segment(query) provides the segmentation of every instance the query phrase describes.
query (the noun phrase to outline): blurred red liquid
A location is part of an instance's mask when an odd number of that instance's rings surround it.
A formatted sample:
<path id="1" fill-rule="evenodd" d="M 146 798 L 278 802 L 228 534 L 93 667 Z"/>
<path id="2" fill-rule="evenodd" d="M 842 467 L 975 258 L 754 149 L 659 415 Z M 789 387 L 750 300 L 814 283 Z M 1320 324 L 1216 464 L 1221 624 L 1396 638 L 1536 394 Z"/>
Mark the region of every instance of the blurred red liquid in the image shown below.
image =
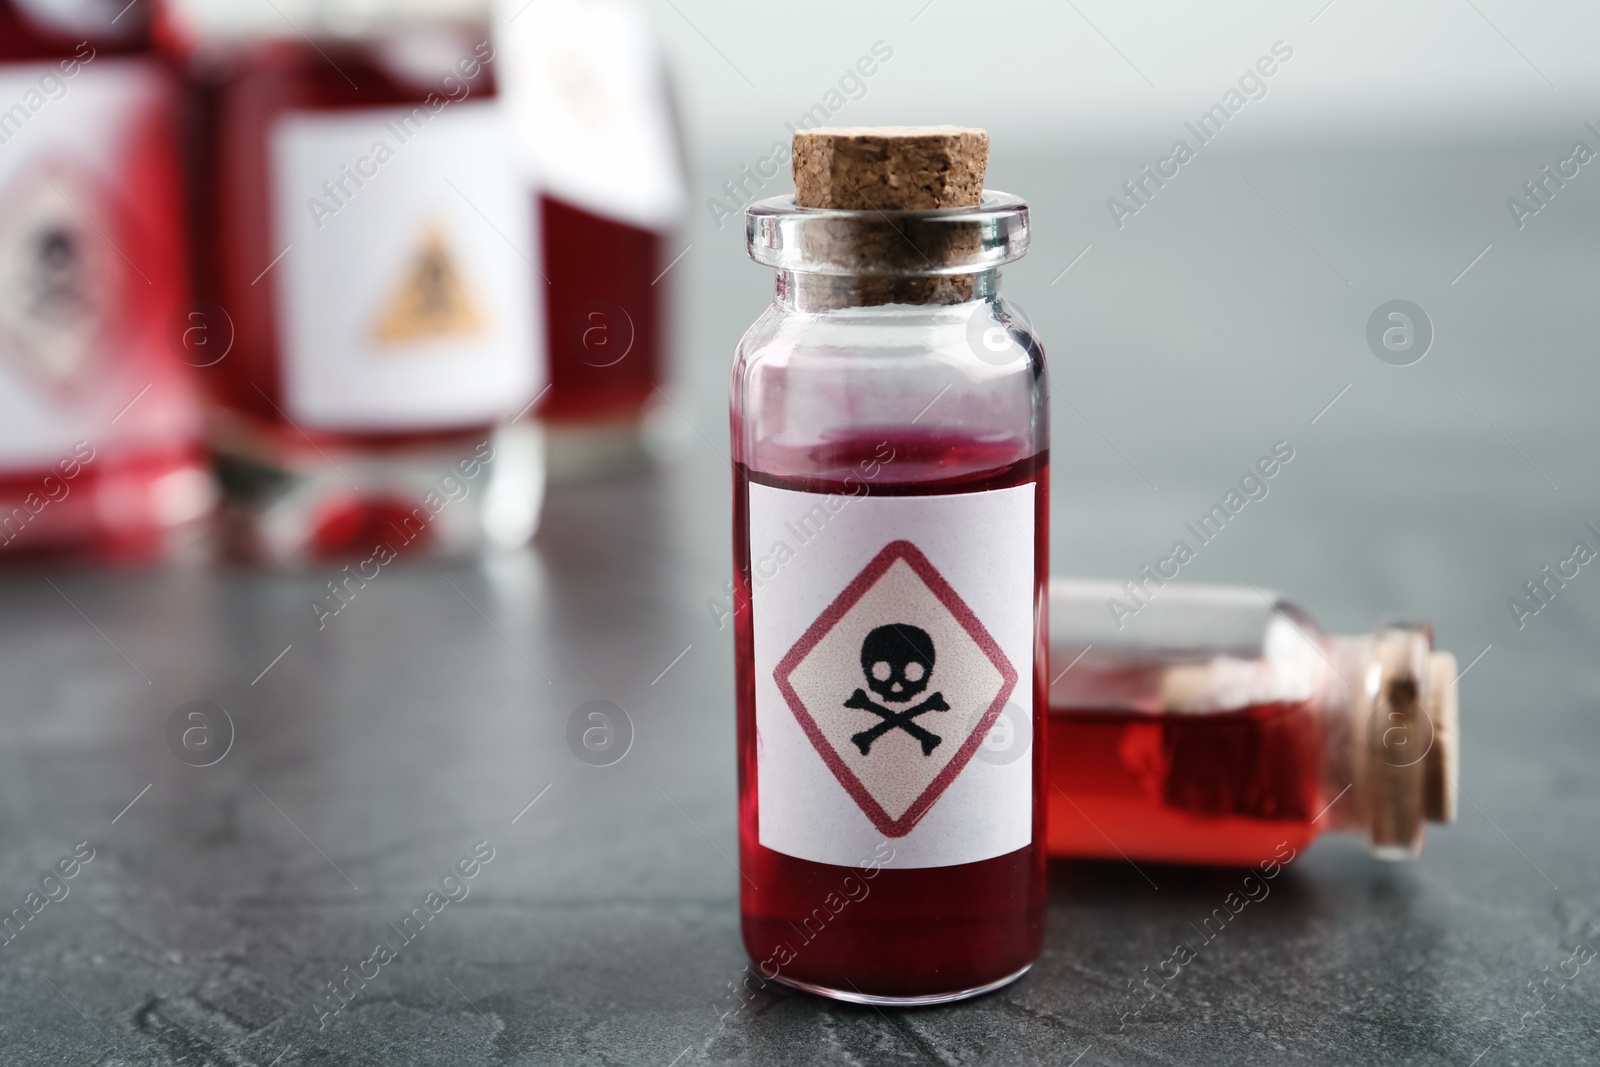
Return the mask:
<path id="1" fill-rule="evenodd" d="M 588 211 L 549 196 L 539 198 L 544 270 L 548 278 L 547 342 L 550 355 L 550 387 L 538 410 L 554 431 L 608 426 L 631 433 L 643 416 L 659 382 L 662 356 L 662 288 L 651 284 L 662 267 L 662 234 Z"/>

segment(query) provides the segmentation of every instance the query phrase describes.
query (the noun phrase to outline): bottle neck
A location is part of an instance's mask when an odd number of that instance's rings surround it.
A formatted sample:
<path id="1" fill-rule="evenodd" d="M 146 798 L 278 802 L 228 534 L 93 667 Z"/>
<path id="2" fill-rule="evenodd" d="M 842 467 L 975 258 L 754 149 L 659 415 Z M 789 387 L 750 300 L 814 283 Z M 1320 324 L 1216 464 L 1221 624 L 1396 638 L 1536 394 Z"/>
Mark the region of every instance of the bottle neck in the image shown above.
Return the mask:
<path id="1" fill-rule="evenodd" d="M 970 274 L 944 275 L 838 275 L 779 270 L 776 275 L 774 304 L 786 310 L 812 312 L 891 304 L 922 305 L 953 304 L 992 298 L 998 294 L 998 270 L 988 270 Z"/>

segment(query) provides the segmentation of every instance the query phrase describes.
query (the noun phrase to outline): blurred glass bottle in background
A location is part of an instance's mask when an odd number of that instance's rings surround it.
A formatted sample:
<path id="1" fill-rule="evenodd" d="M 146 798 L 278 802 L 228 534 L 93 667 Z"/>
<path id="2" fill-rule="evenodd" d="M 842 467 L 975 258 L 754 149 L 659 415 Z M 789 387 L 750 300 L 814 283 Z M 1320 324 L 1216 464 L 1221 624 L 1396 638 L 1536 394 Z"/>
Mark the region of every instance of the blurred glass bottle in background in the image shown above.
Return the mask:
<path id="1" fill-rule="evenodd" d="M 551 474 L 557 478 L 576 478 L 632 466 L 644 456 L 649 416 L 663 404 L 667 282 L 660 280 L 679 252 L 668 245 L 687 203 L 680 139 L 657 44 L 643 5 L 634 0 L 498 0 L 497 41 L 503 49 L 502 82 L 523 174 L 535 191 L 542 245 L 538 285 L 545 293 L 551 386 L 537 408 L 549 436 Z"/>
<path id="2" fill-rule="evenodd" d="M 174 120 L 176 85 L 170 72 L 151 51 L 147 12 L 107 0 L 0 0 L 0 556 L 62 552 L 131 560 L 155 554 L 208 511 L 215 495 L 198 444 L 198 413 L 191 387 L 168 339 L 183 311 L 187 280 L 181 209 L 181 178 Z"/>
<path id="3" fill-rule="evenodd" d="M 1252 588 L 1082 581 L 1057 578 L 1050 582 L 1049 849 L 1055 855 L 1238 865 L 1281 859 L 1280 843 L 1299 850 L 1323 832 L 1341 830 L 1364 834 L 1377 858 L 1403 861 L 1421 853 L 1424 821 L 1454 821 L 1458 746 L 1456 664 L 1452 654 L 1433 651 L 1431 626 L 1389 625 L 1370 635 L 1329 636 L 1298 606 Z"/>
<path id="4" fill-rule="evenodd" d="M 495 80 L 502 61 L 489 37 L 487 0 L 347 0 L 169 0 L 160 30 L 162 39 L 183 57 L 191 86 L 192 212 L 199 285 L 197 321 L 232 342 L 199 370 L 213 403 L 208 435 L 224 482 L 230 546 L 254 558 L 291 563 L 331 557 L 456 554 L 486 545 L 521 546 L 535 531 L 543 489 L 542 443 L 526 414 L 542 383 L 544 360 L 538 355 L 539 292 L 532 279 L 529 205 L 510 168 Z"/>

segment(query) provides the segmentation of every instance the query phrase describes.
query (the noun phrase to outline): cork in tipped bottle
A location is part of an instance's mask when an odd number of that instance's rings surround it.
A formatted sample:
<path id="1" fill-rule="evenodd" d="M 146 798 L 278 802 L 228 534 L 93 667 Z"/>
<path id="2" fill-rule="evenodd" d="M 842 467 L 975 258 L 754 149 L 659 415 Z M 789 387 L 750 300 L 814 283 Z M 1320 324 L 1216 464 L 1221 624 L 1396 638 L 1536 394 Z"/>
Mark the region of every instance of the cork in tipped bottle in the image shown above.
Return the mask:
<path id="1" fill-rule="evenodd" d="M 1434 651 L 1430 656 L 1428 667 L 1428 689 L 1427 710 L 1432 726 L 1432 744 L 1425 759 L 1423 789 L 1424 815 L 1430 822 L 1453 823 L 1457 815 L 1456 793 L 1459 776 L 1459 735 L 1458 680 L 1455 657 L 1447 652 Z"/>
<path id="2" fill-rule="evenodd" d="M 848 210 L 915 211 L 978 206 L 988 163 L 989 139 L 986 130 L 942 124 L 938 126 L 828 127 L 796 131 L 793 140 L 793 168 L 796 206 Z"/>

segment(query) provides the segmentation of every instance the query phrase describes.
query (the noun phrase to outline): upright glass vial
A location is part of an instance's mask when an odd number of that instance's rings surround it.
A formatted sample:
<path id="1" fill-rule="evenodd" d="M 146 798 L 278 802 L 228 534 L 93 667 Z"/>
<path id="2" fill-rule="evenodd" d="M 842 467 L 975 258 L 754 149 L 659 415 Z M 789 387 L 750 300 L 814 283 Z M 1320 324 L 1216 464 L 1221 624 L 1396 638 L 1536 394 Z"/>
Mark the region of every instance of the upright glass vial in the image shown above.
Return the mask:
<path id="1" fill-rule="evenodd" d="M 1454 821 L 1458 740 L 1455 658 L 1434 650 L 1428 625 L 1388 625 L 1369 635 L 1329 636 L 1298 606 L 1252 589 L 1213 586 L 1125 587 L 1106 582 L 1053 579 L 1050 584 L 1050 848 L 1051 854 L 1247 866 L 1273 859 L 1283 842 L 1299 851 L 1325 831 L 1351 831 L 1364 835 L 1379 859 L 1410 860 L 1422 850 L 1424 823 Z"/>
<path id="2" fill-rule="evenodd" d="M 127 561 L 157 554 L 207 513 L 215 497 L 199 444 L 199 410 L 174 340 L 188 287 L 176 122 L 177 81 L 151 47 L 147 5 L 0 0 L 0 557 L 53 552 Z"/>
<path id="3" fill-rule="evenodd" d="M 745 946 L 764 978 L 839 999 L 882 1004 L 936 1003 L 976 995 L 1015 980 L 1032 964 L 1042 941 L 1045 897 L 1044 628 L 1048 500 L 1047 384 L 1042 348 L 997 294 L 998 268 L 1023 256 L 1028 244 L 1028 207 L 1015 197 L 982 190 L 989 138 L 980 130 L 934 127 L 800 131 L 793 142 L 797 194 L 747 208 L 748 254 L 778 271 L 774 302 L 740 342 L 731 380 L 742 925 Z M 997 756 L 982 743 L 1001 719 L 1017 734 L 1036 739 Z"/>
<path id="4" fill-rule="evenodd" d="M 687 198 L 678 125 L 666 72 L 644 0 L 496 0 L 496 42 L 502 53 L 502 92 L 513 127 L 512 143 L 536 198 L 541 250 L 539 285 L 546 303 L 544 343 L 549 359 L 549 385 L 536 408 L 547 436 L 551 477 L 560 481 L 595 476 L 636 466 L 646 455 L 648 416 L 664 403 L 660 390 L 667 365 L 667 269 L 678 249 L 669 250 L 669 236 L 682 224 Z"/>
<path id="5" fill-rule="evenodd" d="M 486 0 L 421 0 L 403 5 L 346 3 L 280 5 L 266 0 L 169 0 L 165 36 L 184 57 L 191 86 L 193 215 L 203 319 L 232 343 L 199 371 L 212 399 L 209 437 L 227 492 L 230 544 L 244 555 L 286 564 L 343 556 L 386 562 L 399 554 L 451 555 L 489 545 L 519 545 L 532 535 L 544 484 L 539 439 L 526 420 L 514 421 L 535 399 L 544 373 L 537 328 L 540 290 L 533 282 L 534 221 L 506 150 Z"/>

